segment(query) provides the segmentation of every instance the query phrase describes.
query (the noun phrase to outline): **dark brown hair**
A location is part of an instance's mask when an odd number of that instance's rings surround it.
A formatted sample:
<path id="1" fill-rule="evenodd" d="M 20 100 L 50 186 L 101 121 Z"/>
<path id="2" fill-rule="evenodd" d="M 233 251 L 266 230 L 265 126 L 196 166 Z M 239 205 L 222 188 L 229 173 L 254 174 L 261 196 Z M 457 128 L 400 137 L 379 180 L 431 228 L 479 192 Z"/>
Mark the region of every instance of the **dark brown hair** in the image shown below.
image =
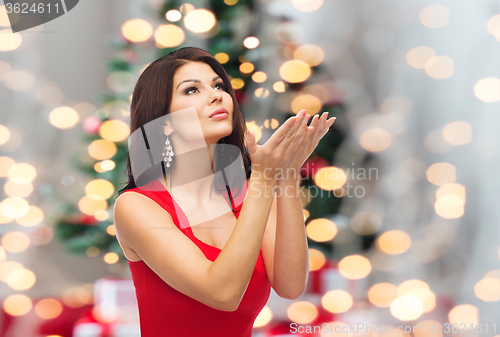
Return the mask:
<path id="1" fill-rule="evenodd" d="M 224 143 L 236 146 L 242 156 L 244 166 L 243 170 L 247 179 L 251 176 L 251 163 L 249 154 L 244 142 L 247 130 L 243 110 L 236 97 L 227 74 L 220 62 L 209 53 L 197 47 L 183 47 L 168 54 L 151 63 L 140 75 L 133 92 L 130 113 L 130 134 L 148 123 L 169 113 L 172 99 L 174 75 L 179 68 L 189 62 L 202 62 L 208 64 L 222 79 L 226 90 L 233 99 L 233 130 L 230 135 L 219 140 L 218 144 Z M 148 182 L 159 176 L 162 169 L 165 176 L 165 167 L 162 163 L 152 167 L 143 173 L 138 179 Z M 137 187 L 132 171 L 129 152 L 127 156 L 127 164 L 125 172 L 128 177 L 128 184 L 118 192 L 118 196 L 126 190 Z M 218 181 L 214 178 L 214 185 L 221 187 L 226 186 L 223 190 L 227 189 L 228 181 L 224 175 L 224 181 Z M 226 156 L 232 152 L 224 151 Z M 219 158 L 220 152 L 215 155 Z M 215 162 L 219 164 L 219 159 Z M 143 185 L 139 181 L 139 186 Z"/>

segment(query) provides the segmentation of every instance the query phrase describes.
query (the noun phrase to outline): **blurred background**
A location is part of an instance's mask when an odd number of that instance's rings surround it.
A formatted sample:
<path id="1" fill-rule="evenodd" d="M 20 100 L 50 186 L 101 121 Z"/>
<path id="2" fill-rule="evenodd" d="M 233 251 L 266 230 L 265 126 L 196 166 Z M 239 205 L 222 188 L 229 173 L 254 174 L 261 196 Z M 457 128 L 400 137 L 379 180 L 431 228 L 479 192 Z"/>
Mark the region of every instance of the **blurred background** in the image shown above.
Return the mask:
<path id="1" fill-rule="evenodd" d="M 112 215 L 117 191 L 126 186 L 125 164 L 130 118 L 130 98 L 138 76 L 150 62 L 183 46 L 195 46 L 207 50 L 225 66 L 248 123 L 262 145 L 285 119 L 305 108 L 310 115 L 327 111 L 338 119 L 301 170 L 301 195 L 310 251 L 310 271 L 307 291 L 295 301 L 279 298 L 274 292 L 254 323 L 254 336 L 325 336 L 337 333 L 355 337 L 394 334 L 406 337 L 473 336 L 500 336 L 500 179 L 498 174 L 500 145 L 500 0 L 463 1 L 429 0 L 211 0 L 201 1 L 157 0 L 86 0 L 53 21 L 13 34 L 4 4 L 0 5 L 0 204 L 0 337 L 140 336 L 134 290 L 128 265 L 116 240 Z"/>

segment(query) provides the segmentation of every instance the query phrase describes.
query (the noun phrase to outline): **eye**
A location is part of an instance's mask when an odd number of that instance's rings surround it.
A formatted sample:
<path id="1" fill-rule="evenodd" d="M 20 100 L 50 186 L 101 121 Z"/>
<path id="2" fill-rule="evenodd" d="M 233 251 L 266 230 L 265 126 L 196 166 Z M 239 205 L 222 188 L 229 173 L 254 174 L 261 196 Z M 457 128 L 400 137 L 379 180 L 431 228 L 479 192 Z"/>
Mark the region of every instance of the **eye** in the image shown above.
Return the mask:
<path id="1" fill-rule="evenodd" d="M 214 85 L 216 86 L 219 86 L 222 90 L 226 90 L 226 88 L 224 84 L 224 82 L 218 82 Z M 194 86 L 193 86 L 191 87 L 190 87 L 185 90 L 185 94 L 188 95 L 190 91 L 194 89 L 194 90 L 198 90 L 198 88 Z"/>

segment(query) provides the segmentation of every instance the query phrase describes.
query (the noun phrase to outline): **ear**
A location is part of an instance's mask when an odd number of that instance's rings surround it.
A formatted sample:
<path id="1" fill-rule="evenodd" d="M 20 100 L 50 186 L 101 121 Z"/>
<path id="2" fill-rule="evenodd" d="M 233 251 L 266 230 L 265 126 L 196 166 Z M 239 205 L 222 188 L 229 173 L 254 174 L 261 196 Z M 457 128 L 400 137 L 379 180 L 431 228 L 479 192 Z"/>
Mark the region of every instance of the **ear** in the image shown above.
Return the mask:
<path id="1" fill-rule="evenodd" d="M 170 136 L 173 132 L 173 130 L 170 123 L 168 121 L 164 127 L 164 134 L 168 136 Z"/>

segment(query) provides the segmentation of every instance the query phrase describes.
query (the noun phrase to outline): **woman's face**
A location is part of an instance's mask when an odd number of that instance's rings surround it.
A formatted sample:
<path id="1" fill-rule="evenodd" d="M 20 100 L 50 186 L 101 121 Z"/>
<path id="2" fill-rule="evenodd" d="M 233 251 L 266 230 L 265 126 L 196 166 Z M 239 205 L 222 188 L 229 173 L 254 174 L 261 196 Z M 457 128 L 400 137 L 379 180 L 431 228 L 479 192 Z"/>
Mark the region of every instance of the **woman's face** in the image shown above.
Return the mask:
<path id="1" fill-rule="evenodd" d="M 215 144 L 222 138 L 231 134 L 233 130 L 232 126 L 233 120 L 233 99 L 225 89 L 224 83 L 221 79 L 208 64 L 200 62 L 189 62 L 178 69 L 175 74 L 173 80 L 173 92 L 170 110 L 172 112 L 195 106 L 204 137 L 207 144 Z M 209 117 L 217 108 L 223 108 L 227 110 L 228 114 L 227 118 L 222 119 Z"/>

